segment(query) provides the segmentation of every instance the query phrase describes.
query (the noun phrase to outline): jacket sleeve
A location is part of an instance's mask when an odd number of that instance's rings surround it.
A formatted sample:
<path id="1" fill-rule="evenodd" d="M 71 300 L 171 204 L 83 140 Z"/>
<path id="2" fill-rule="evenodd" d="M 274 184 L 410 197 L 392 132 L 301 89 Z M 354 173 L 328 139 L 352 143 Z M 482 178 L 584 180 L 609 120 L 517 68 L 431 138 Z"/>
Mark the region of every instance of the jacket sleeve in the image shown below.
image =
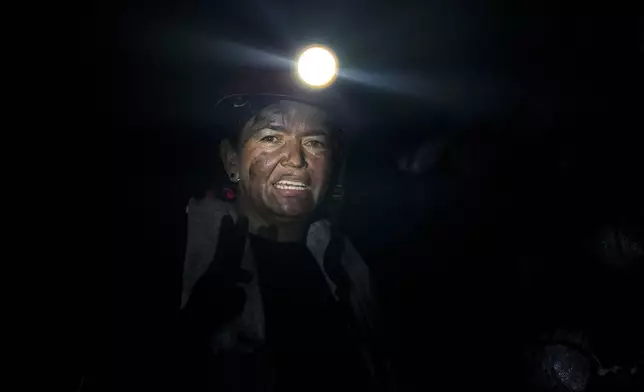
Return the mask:
<path id="1" fill-rule="evenodd" d="M 344 267 L 348 274 L 352 283 L 352 287 L 350 295 L 350 301 L 356 317 L 359 323 L 374 332 L 379 328 L 380 323 L 379 321 L 380 317 L 375 294 L 375 284 L 373 280 L 368 267 L 360 255 L 348 239 L 345 239 L 344 247 L 343 262 Z"/>
<path id="2" fill-rule="evenodd" d="M 396 390 L 396 378 L 391 363 L 391 358 L 387 347 L 381 315 L 376 296 L 376 289 L 374 280 L 367 265 L 348 239 L 345 239 L 343 259 L 344 267 L 352 282 L 352 288 L 350 294 L 350 301 L 363 338 L 366 343 L 372 376 L 374 380 L 373 391 L 391 391 Z"/>

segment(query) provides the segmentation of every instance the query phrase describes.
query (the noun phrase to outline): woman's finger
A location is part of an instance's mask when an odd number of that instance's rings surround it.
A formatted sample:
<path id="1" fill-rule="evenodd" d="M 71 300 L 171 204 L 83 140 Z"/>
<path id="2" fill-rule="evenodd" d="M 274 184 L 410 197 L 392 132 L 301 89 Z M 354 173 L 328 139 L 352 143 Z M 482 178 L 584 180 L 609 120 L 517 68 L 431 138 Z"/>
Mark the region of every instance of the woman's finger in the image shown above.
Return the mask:
<path id="1" fill-rule="evenodd" d="M 240 252 L 240 256 L 243 256 L 244 251 L 247 237 L 249 224 L 248 218 L 244 216 L 240 216 L 237 223 L 236 228 L 236 249 Z"/>

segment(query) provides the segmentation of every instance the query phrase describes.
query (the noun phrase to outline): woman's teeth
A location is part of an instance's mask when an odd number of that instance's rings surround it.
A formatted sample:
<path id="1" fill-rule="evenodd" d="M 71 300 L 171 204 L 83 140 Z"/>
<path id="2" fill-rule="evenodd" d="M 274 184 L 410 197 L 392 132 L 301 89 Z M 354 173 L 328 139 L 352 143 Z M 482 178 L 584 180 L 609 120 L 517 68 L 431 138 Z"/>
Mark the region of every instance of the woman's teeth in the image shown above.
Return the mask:
<path id="1" fill-rule="evenodd" d="M 296 190 L 303 190 L 308 189 L 308 186 L 300 182 L 288 181 L 280 181 L 276 183 L 275 182 L 274 186 L 279 189 Z"/>

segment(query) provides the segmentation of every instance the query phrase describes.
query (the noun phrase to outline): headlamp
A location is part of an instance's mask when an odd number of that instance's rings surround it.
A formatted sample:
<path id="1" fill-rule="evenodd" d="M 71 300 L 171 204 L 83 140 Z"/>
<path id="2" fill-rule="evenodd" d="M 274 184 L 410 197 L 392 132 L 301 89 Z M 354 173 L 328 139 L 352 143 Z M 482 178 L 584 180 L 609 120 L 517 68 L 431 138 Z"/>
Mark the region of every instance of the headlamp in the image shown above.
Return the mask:
<path id="1" fill-rule="evenodd" d="M 321 45 L 312 45 L 303 50 L 300 54 L 297 60 L 297 73 L 300 80 L 310 87 L 315 88 L 322 88 L 330 86 L 336 79 L 338 71 L 338 61 L 336 55 L 328 48 Z"/>

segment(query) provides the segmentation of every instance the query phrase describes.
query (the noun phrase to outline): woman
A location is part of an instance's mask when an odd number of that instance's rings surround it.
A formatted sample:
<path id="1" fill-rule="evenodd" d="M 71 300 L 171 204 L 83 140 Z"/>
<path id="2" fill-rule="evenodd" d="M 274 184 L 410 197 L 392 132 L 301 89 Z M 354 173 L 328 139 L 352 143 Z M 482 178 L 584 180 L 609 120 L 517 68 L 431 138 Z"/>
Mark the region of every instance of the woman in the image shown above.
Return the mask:
<path id="1" fill-rule="evenodd" d="M 236 97 L 228 104 L 236 119 L 235 133 L 220 144 L 220 158 L 235 190 L 235 203 L 207 197 L 202 200 L 191 200 L 188 209 L 189 232 L 185 264 L 182 306 L 183 333 L 191 362 L 187 365 L 193 386 L 231 390 L 327 390 L 331 388 L 355 387 L 365 391 L 381 383 L 375 379 L 380 362 L 374 348 L 375 313 L 368 268 L 349 242 L 337 235 L 323 213 L 342 162 L 341 134 L 328 112 L 316 106 L 291 99 L 264 97 Z"/>

